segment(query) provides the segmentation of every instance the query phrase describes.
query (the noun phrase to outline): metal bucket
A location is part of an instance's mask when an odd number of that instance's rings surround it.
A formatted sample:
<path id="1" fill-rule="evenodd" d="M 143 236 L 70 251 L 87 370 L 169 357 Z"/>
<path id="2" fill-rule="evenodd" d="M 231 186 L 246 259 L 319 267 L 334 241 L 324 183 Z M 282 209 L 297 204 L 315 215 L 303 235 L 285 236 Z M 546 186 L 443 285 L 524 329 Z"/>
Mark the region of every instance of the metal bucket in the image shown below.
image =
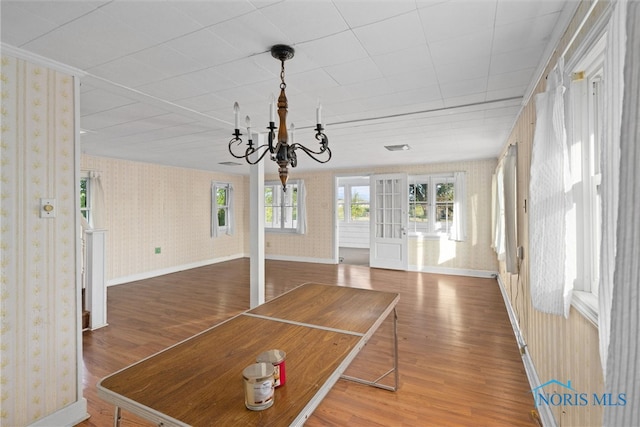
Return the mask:
<path id="1" fill-rule="evenodd" d="M 245 395 L 245 404 L 248 409 L 256 411 L 267 409 L 274 404 L 274 373 L 275 369 L 271 363 L 256 363 L 245 368 L 243 372 Z"/>
<path id="2" fill-rule="evenodd" d="M 275 388 L 285 384 L 286 380 L 286 368 L 285 364 L 286 354 L 283 350 L 274 349 L 261 353 L 257 358 L 257 362 L 262 363 L 269 363 L 273 365 L 275 369 L 274 376 L 274 380 Z"/>

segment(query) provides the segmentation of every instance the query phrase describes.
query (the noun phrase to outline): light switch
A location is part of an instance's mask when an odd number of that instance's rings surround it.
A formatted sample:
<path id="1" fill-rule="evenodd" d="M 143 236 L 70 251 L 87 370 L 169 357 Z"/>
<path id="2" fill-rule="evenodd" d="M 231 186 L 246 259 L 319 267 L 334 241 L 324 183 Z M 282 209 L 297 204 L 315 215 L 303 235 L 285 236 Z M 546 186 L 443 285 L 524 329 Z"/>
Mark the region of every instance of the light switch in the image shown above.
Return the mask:
<path id="1" fill-rule="evenodd" d="M 40 218 L 56 218 L 56 203 L 55 199 L 46 199 L 42 198 L 44 199 L 40 199 Z"/>

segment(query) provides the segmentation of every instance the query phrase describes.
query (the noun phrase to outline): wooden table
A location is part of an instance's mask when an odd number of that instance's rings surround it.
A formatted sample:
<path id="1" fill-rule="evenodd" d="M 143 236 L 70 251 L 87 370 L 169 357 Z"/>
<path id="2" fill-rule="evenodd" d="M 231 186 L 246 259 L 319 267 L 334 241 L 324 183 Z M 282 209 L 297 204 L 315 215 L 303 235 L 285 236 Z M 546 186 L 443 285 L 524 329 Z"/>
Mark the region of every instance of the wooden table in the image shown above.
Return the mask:
<path id="1" fill-rule="evenodd" d="M 121 407 L 162 426 L 258 425 L 263 426 L 302 425 L 340 377 L 394 391 L 398 386 L 396 305 L 400 296 L 394 293 L 309 283 L 300 286 L 254 309 L 247 311 L 103 379 L 97 386 L 99 397 L 116 405 L 114 424 L 119 426 Z M 242 370 L 255 361 L 258 354 L 271 349 L 280 349 L 286 352 L 286 384 L 276 389 L 273 406 L 263 411 L 252 411 L 245 408 Z M 373 381 L 344 376 L 343 373 L 376 330 L 392 312 L 394 325 L 394 366 L 384 375 Z M 395 386 L 382 385 L 378 382 L 390 373 L 395 373 Z"/>

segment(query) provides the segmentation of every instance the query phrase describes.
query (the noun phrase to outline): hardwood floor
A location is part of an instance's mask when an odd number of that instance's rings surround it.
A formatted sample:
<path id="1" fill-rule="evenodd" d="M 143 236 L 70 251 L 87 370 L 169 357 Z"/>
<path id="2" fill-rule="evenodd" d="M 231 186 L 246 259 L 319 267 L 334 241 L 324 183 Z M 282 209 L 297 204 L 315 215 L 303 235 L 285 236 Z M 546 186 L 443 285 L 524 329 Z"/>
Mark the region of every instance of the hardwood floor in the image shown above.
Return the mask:
<path id="1" fill-rule="evenodd" d="M 398 323 L 400 388 L 395 393 L 343 380 L 339 380 L 305 425 L 312 426 L 538 426 L 531 414 L 534 404 L 516 343 L 496 280 L 374 269 L 358 266 L 266 261 L 266 299 L 270 299 L 305 282 L 313 282 L 399 292 Z M 84 333 L 84 396 L 88 399 L 90 418 L 78 425 L 88 427 L 113 425 L 113 406 L 97 397 L 95 385 L 103 377 L 249 308 L 249 259 L 240 259 L 108 288 L 108 327 Z M 392 321 L 387 320 L 346 373 L 372 379 L 385 372 L 391 362 Z M 123 410 L 122 426 L 148 426 L 152 424 Z"/>

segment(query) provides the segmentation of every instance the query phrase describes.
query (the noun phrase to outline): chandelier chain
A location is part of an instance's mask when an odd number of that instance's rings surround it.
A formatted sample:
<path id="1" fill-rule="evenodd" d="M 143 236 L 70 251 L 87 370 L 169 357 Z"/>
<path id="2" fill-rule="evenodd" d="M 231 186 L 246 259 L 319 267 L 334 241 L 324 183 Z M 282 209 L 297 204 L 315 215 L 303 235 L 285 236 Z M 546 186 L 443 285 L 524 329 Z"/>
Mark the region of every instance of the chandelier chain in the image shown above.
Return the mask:
<path id="1" fill-rule="evenodd" d="M 281 82 L 280 87 L 281 89 L 285 89 L 286 88 L 286 84 L 284 80 L 285 76 L 284 60 L 281 60 L 281 74 L 280 72 Z"/>

